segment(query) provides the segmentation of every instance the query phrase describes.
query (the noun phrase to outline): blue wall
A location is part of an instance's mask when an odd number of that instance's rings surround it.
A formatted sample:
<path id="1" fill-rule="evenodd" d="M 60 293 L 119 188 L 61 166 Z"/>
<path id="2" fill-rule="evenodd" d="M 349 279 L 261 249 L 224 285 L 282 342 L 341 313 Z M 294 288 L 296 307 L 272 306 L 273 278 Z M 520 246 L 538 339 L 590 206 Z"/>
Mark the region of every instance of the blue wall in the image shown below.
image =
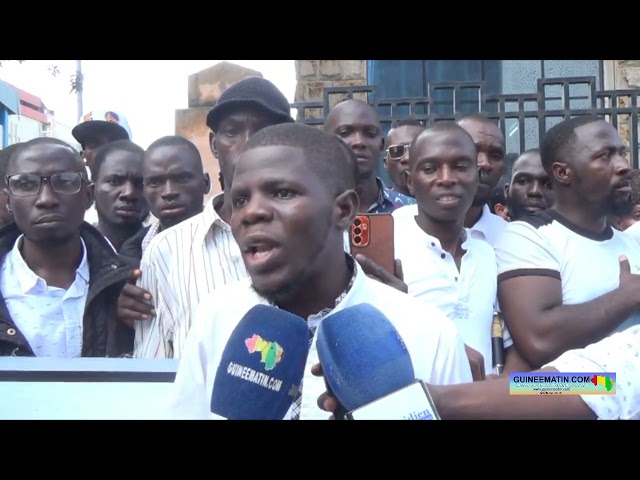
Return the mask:
<path id="1" fill-rule="evenodd" d="M 2 125 L 2 145 L 0 145 L 0 148 L 4 148 L 8 146 L 9 132 L 9 113 L 7 109 L 2 105 L 0 105 L 0 125 Z"/>

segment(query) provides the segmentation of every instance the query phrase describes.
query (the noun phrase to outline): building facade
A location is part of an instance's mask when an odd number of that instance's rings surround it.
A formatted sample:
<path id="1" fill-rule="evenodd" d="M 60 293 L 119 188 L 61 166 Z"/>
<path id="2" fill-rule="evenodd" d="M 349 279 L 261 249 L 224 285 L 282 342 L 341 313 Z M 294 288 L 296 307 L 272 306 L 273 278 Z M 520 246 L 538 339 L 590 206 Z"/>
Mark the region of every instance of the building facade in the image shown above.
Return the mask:
<path id="1" fill-rule="evenodd" d="M 585 113 L 596 113 L 604 116 L 618 128 L 622 136 L 632 147 L 631 162 L 638 167 L 638 106 L 637 96 L 640 91 L 640 61 L 636 60 L 296 60 L 297 85 L 295 103 L 299 121 L 319 125 L 327 110 L 347 95 L 369 101 L 377 107 L 385 135 L 394 120 L 404 117 L 412 117 L 427 121 L 456 118 L 465 114 L 482 112 L 498 120 L 504 132 L 509 153 L 520 153 L 526 149 L 538 146 L 541 135 L 562 118 Z M 378 173 L 384 178 L 385 174 L 381 165 Z"/>

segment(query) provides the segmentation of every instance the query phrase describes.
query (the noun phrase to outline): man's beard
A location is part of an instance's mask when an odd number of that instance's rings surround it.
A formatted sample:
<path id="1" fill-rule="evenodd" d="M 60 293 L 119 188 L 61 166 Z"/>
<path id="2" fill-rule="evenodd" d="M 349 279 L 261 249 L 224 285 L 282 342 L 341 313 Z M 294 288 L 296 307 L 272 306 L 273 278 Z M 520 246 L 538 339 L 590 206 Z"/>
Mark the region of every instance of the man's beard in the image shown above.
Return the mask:
<path id="1" fill-rule="evenodd" d="M 358 175 L 357 180 L 359 183 L 363 183 L 365 181 L 369 179 L 374 175 L 374 171 L 369 169 L 365 170 L 358 169 Z"/>
<path id="2" fill-rule="evenodd" d="M 275 305 L 279 305 L 297 296 L 311 276 L 314 273 L 307 267 L 298 273 L 291 281 L 275 290 L 260 289 L 252 282 L 251 287 L 255 293 L 266 300 L 270 304 Z"/>
<path id="3" fill-rule="evenodd" d="M 615 192 L 612 193 L 607 203 L 607 213 L 614 216 L 619 217 L 625 217 L 631 214 L 634 206 L 630 195 L 626 200 L 620 200 L 615 197 Z"/>
<path id="4" fill-rule="evenodd" d="M 507 210 L 509 218 L 512 221 L 518 220 L 520 218 L 529 213 L 525 208 L 520 206 L 509 197 L 507 197 L 506 202 Z"/>

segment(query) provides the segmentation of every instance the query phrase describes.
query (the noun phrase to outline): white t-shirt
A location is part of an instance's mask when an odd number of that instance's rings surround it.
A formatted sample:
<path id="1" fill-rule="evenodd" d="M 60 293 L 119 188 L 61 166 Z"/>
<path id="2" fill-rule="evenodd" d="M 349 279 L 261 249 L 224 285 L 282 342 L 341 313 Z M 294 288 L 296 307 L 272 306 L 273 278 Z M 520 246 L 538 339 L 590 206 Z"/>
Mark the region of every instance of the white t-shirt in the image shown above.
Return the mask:
<path id="1" fill-rule="evenodd" d="M 393 324 L 402 337 L 411 355 L 416 377 L 430 384 L 453 384 L 471 382 L 472 378 L 469 364 L 463 344 L 453 323 L 440 311 L 366 276 L 355 261 L 357 270 L 355 282 L 344 298 L 325 318 L 347 307 L 358 304 L 368 303 L 379 309 Z M 221 419 L 210 412 L 210 403 L 215 376 L 226 344 L 234 329 L 249 310 L 255 305 L 268 303 L 252 290 L 249 278 L 234 284 L 226 286 L 203 298 L 198 308 L 176 376 L 173 395 L 170 400 L 170 417 L 185 419 Z M 311 366 L 319 362 L 314 335 L 305 369 L 300 419 L 328 419 L 329 413 L 318 409 L 317 397 L 326 391 L 324 379 L 310 374 Z"/>
<path id="2" fill-rule="evenodd" d="M 593 412 L 597 415 L 598 419 L 609 420 L 640 420 L 640 326 L 634 326 L 621 332 L 616 333 L 598 342 L 581 349 L 567 351 L 557 359 L 545 366 L 553 367 L 561 372 L 616 373 L 616 395 L 581 395 L 582 399 Z"/>
<path id="3" fill-rule="evenodd" d="M 483 355 L 485 363 L 485 371 L 489 372 L 493 369 L 492 362 L 491 328 L 497 292 L 497 268 L 494 250 L 486 241 L 471 237 L 464 229 L 462 248 L 467 252 L 463 255 L 459 271 L 452 254 L 443 250 L 439 240 L 423 231 L 418 225 L 414 216 L 408 215 L 395 216 L 394 239 L 396 257 L 402 261 L 404 277 L 410 295 L 440 309 L 454 322 L 464 342 Z"/>
<path id="4" fill-rule="evenodd" d="M 554 210 L 552 209 L 526 216 L 519 220 L 509 223 L 502 233 L 495 247 L 498 264 L 498 282 L 515 276 L 540 275 L 561 279 L 562 284 L 563 305 L 573 305 L 588 302 L 618 288 L 620 275 L 619 256 L 623 254 L 629 259 L 632 273 L 640 273 L 640 246 L 628 235 L 609 227 L 603 233 L 598 235 L 584 231 L 567 220 Z M 621 331 L 640 322 L 640 312 L 635 312 L 615 330 Z"/>
<path id="5" fill-rule="evenodd" d="M 632 237 L 636 242 L 640 243 L 640 222 L 636 222 L 630 226 L 626 229 L 624 231 L 625 234 Z"/>

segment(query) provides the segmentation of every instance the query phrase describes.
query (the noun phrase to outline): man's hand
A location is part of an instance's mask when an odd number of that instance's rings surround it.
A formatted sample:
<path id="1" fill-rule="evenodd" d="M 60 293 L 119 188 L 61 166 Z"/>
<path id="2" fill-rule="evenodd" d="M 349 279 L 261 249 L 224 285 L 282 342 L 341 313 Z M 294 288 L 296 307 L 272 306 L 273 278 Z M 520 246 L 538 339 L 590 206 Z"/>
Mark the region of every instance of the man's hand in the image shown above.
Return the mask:
<path id="1" fill-rule="evenodd" d="M 156 313 L 151 302 L 151 294 L 145 290 L 136 286 L 136 281 L 142 274 L 141 270 L 137 269 L 132 271 L 127 282 L 124 287 L 117 301 L 117 316 L 119 321 L 132 328 L 135 320 L 146 320 Z"/>
<path id="2" fill-rule="evenodd" d="M 632 273 L 630 265 L 629 260 L 626 256 L 623 255 L 619 257 L 620 267 L 619 288 L 624 289 L 628 292 L 629 296 L 637 298 L 640 287 L 640 275 Z"/>
<path id="3" fill-rule="evenodd" d="M 393 274 L 367 257 L 361 254 L 357 254 L 355 257 L 365 273 L 367 275 L 373 278 L 404 293 L 408 293 L 408 287 L 404 281 L 401 261 L 398 259 L 395 260 L 395 271 Z"/>
<path id="4" fill-rule="evenodd" d="M 465 344 L 465 351 L 467 355 L 471 369 L 473 381 L 480 381 L 486 379 L 484 364 L 484 358 L 482 354 Z"/>
<path id="5" fill-rule="evenodd" d="M 320 409 L 329 412 L 333 414 L 338 409 L 339 405 L 337 399 L 331 396 L 326 392 L 318 396 L 317 404 Z M 311 373 L 316 376 L 323 377 L 322 365 L 319 363 L 312 366 Z M 332 414 L 331 419 L 335 419 Z"/>

